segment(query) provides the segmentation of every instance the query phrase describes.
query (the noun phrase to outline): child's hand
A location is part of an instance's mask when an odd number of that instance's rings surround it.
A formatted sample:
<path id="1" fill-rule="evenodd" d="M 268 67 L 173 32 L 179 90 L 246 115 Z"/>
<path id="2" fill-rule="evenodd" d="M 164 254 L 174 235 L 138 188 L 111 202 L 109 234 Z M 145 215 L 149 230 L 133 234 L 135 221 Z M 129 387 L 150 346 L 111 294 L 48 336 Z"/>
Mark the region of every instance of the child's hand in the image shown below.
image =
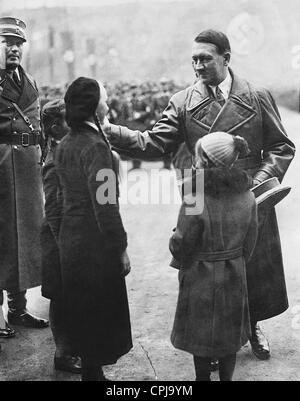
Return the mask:
<path id="1" fill-rule="evenodd" d="M 122 255 L 121 256 L 122 273 L 124 276 L 125 277 L 129 274 L 131 270 L 130 261 L 128 256 L 127 251 L 124 251 Z"/>

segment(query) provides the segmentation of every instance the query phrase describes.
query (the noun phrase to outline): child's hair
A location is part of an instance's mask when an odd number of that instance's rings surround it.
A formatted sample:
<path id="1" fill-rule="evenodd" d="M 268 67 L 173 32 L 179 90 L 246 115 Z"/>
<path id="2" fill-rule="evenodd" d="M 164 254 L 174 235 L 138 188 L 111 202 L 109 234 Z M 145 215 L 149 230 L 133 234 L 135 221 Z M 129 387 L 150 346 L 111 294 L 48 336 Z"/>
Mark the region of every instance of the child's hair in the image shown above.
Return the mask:
<path id="1" fill-rule="evenodd" d="M 250 152 L 249 148 L 248 143 L 245 139 L 239 136 L 233 136 L 234 143 L 236 151 L 239 153 L 239 157 L 241 158 L 245 158 Z"/>
<path id="2" fill-rule="evenodd" d="M 47 102 L 44 106 L 41 113 L 41 117 L 42 127 L 44 135 L 44 142 L 42 146 L 42 152 L 40 162 L 41 166 L 45 161 L 46 157 L 49 150 L 49 145 L 52 138 L 56 140 L 55 134 L 52 130 L 52 126 L 55 124 L 60 124 L 64 121 L 65 117 L 65 104 L 63 99 L 54 99 L 54 100 Z"/>

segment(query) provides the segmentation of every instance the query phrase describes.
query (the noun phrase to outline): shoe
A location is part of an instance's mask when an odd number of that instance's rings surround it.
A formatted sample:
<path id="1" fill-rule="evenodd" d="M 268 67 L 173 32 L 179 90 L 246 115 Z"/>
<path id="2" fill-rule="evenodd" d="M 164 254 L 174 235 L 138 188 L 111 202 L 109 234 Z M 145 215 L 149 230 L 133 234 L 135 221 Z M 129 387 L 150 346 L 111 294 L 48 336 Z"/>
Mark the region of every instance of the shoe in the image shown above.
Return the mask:
<path id="1" fill-rule="evenodd" d="M 81 378 L 81 381 L 107 381 L 107 382 L 111 381 L 111 380 L 107 378 L 104 374 L 100 374 L 100 377 L 99 375 L 95 376 L 88 377 L 86 376 Z"/>
<path id="2" fill-rule="evenodd" d="M 12 338 L 16 336 L 16 331 L 9 327 L 9 326 L 6 321 L 5 329 L 1 329 L 0 327 L 0 338 L 4 338 L 7 339 Z"/>
<path id="3" fill-rule="evenodd" d="M 213 359 L 212 361 L 211 359 L 210 370 L 212 372 L 214 372 L 218 371 L 219 367 L 219 361 L 217 359 Z"/>
<path id="4" fill-rule="evenodd" d="M 72 373 L 77 374 L 81 374 L 82 369 L 80 357 L 76 356 L 65 355 L 67 356 L 58 357 L 54 356 L 54 366 L 56 370 L 58 370 Z"/>
<path id="5" fill-rule="evenodd" d="M 270 357 L 270 348 L 268 340 L 266 338 L 262 332 L 258 324 L 256 326 L 252 328 L 252 336 L 250 340 L 250 342 L 252 349 L 253 354 L 259 359 L 262 360 L 268 360 Z"/>
<path id="6" fill-rule="evenodd" d="M 49 321 L 44 319 L 39 318 L 27 312 L 24 313 L 20 315 L 19 314 L 17 315 L 10 312 L 8 312 L 8 316 L 7 314 L 9 324 L 22 326 L 24 327 L 31 328 L 35 328 L 39 329 L 48 327 L 49 325 Z"/>
<path id="7" fill-rule="evenodd" d="M 111 381 L 111 380 L 107 378 L 104 374 L 102 374 L 99 379 L 99 381 Z"/>
<path id="8" fill-rule="evenodd" d="M 99 381 L 112 381 L 110 380 L 105 376 L 102 368 L 101 367 L 100 374 L 98 380 Z"/>

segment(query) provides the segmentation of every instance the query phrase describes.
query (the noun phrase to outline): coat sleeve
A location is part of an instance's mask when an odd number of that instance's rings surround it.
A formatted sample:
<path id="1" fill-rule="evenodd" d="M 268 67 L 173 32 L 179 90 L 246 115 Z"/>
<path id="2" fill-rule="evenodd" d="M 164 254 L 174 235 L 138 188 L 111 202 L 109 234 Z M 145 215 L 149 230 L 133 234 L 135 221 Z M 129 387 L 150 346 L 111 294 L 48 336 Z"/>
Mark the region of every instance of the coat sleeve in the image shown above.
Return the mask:
<path id="1" fill-rule="evenodd" d="M 99 142 L 88 147 L 82 153 L 81 158 L 84 172 L 87 178 L 87 183 L 94 212 L 98 227 L 104 238 L 107 250 L 119 256 L 124 252 L 127 247 L 127 236 L 125 231 L 123 225 L 119 210 L 118 201 L 117 178 L 113 168 L 111 151 L 105 142 Z M 108 191 L 107 203 L 99 199 L 99 190 L 103 184 Z M 98 177 L 100 173 L 104 179 Z"/>
<path id="2" fill-rule="evenodd" d="M 244 241 L 244 245 L 243 248 L 245 261 L 247 262 L 250 260 L 256 245 L 257 238 L 258 232 L 258 223 L 257 206 L 254 198 L 253 201 L 251 213 L 251 218 L 247 233 Z"/>
<path id="3" fill-rule="evenodd" d="M 110 131 L 107 134 L 109 140 L 112 145 L 118 152 L 131 157 L 151 160 L 176 151 L 184 139 L 180 129 L 180 116 L 183 103 L 178 93 L 172 97 L 160 120 L 154 125 L 153 129 L 146 132 L 134 131 L 122 126 L 111 125 Z"/>
<path id="4" fill-rule="evenodd" d="M 54 163 L 51 161 L 44 166 L 42 173 L 43 179 L 43 183 L 45 198 L 45 211 L 46 219 L 54 236 L 57 241 L 58 239 L 60 226 L 62 214 L 63 203 L 62 198 L 62 194 L 58 176 L 56 172 Z"/>
<path id="5" fill-rule="evenodd" d="M 295 154 L 295 146 L 291 140 L 288 137 L 283 126 L 277 106 L 271 94 L 265 90 L 261 90 L 257 92 L 261 108 L 263 136 L 263 150 L 262 154 L 263 160 L 260 168 L 253 178 L 256 181 L 261 182 L 272 177 L 278 177 L 281 182 Z"/>
<path id="6" fill-rule="evenodd" d="M 169 247 L 170 251 L 175 259 L 182 265 L 187 264 L 193 255 L 197 245 L 200 243 L 203 230 L 203 223 L 201 219 L 201 215 L 190 215 L 186 213 L 187 204 L 184 202 L 181 207 L 179 214 L 176 228 L 174 233 L 170 239 L 169 243 Z"/>

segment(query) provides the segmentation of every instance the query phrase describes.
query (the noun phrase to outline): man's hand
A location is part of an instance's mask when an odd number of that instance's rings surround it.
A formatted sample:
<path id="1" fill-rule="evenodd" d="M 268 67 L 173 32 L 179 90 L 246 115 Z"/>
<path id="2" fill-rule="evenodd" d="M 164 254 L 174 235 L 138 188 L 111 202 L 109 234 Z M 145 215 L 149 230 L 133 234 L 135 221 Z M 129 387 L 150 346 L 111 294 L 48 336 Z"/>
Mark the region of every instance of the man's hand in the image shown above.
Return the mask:
<path id="1" fill-rule="evenodd" d="M 122 276 L 123 274 L 125 278 L 128 274 L 129 274 L 131 270 L 130 262 L 127 252 L 128 251 L 124 251 L 122 255 L 121 256 Z"/>

